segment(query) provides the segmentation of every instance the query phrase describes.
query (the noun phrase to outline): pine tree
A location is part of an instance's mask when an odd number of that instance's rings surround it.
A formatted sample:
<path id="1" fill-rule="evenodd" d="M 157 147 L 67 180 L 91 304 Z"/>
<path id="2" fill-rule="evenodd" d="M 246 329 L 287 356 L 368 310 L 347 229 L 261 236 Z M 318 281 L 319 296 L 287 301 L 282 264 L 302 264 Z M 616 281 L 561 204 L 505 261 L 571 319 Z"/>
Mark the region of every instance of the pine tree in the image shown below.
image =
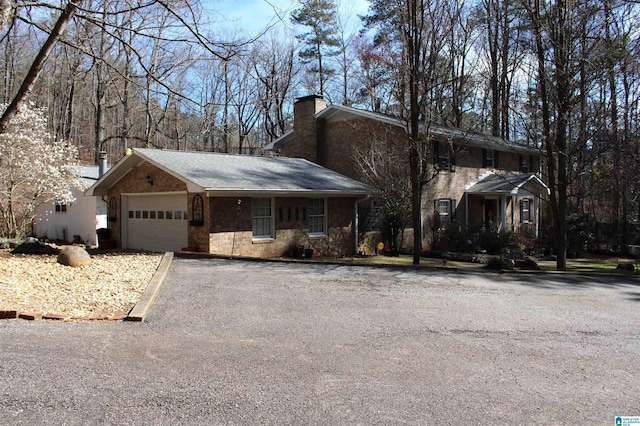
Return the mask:
<path id="1" fill-rule="evenodd" d="M 291 18 L 291 22 L 298 25 L 309 27 L 309 31 L 299 34 L 296 38 L 304 42 L 306 48 L 302 49 L 299 54 L 305 64 L 313 61 L 317 61 L 317 66 L 312 66 L 311 71 L 318 74 L 319 78 L 319 94 L 324 96 L 324 88 L 326 80 L 336 71 L 326 66 L 323 61 L 326 57 L 335 56 L 338 52 L 335 48 L 339 46 L 339 41 L 336 35 L 336 18 L 337 10 L 335 2 L 331 0 L 299 0 L 300 7 L 293 12 Z"/>

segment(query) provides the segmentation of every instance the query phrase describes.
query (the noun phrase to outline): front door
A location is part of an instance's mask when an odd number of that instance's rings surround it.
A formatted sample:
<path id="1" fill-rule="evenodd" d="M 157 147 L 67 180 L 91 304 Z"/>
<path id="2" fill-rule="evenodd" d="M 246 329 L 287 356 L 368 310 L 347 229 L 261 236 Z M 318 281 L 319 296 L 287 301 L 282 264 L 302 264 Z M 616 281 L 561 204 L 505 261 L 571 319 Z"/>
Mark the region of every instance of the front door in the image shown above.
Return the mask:
<path id="1" fill-rule="evenodd" d="M 486 229 L 491 229 L 497 227 L 498 223 L 498 199 L 486 199 L 484 205 L 484 224 Z"/>

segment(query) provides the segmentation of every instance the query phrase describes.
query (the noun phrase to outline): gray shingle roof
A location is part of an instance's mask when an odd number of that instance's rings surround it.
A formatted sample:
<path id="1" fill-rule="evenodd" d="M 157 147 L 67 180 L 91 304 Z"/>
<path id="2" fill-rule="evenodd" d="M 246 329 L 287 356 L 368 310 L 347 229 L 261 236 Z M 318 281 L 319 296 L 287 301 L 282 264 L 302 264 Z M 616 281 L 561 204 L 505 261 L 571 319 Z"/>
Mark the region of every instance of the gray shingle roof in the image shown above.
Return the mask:
<path id="1" fill-rule="evenodd" d="M 498 174 L 492 173 L 466 189 L 466 193 L 477 194 L 517 194 L 520 189 L 526 189 L 530 191 L 533 189 L 540 191 L 548 192 L 548 188 L 535 174 L 527 173 L 514 174 L 510 173 L 504 174 Z"/>
<path id="2" fill-rule="evenodd" d="M 203 152 L 190 152 L 135 148 L 134 153 L 177 177 L 184 179 L 209 191 L 235 191 L 340 192 L 368 194 L 373 192 L 372 187 L 306 160 L 280 157 L 261 157 Z"/>
<path id="3" fill-rule="evenodd" d="M 98 166 L 82 166 L 80 169 L 80 178 L 89 186 L 94 184 L 98 180 L 99 176 L 99 170 Z"/>
<path id="4" fill-rule="evenodd" d="M 534 147 L 484 134 L 427 122 L 420 122 L 420 130 L 427 133 L 436 140 L 446 141 L 450 140 L 462 145 L 526 154 L 540 155 L 540 151 Z M 338 105 L 331 105 L 316 114 L 316 118 L 323 118 L 330 122 L 344 120 L 350 117 L 362 117 L 406 129 L 407 125 L 406 119 L 396 116 L 374 112 Z M 281 149 L 282 145 L 289 143 L 293 138 L 293 131 L 289 131 L 262 149 L 266 151 Z"/>

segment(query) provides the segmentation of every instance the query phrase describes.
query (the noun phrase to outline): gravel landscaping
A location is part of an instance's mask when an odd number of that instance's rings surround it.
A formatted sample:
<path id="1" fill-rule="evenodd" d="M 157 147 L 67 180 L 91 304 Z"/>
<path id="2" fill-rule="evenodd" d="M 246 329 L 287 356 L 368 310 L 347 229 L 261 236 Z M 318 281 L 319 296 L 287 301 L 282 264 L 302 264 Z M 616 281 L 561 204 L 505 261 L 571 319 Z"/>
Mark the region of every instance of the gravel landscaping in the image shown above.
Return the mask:
<path id="1" fill-rule="evenodd" d="M 90 265 L 78 267 L 67 267 L 57 263 L 57 255 L 12 254 L 4 250 L 0 255 L 0 310 L 15 310 L 21 312 L 32 312 L 40 315 L 57 314 L 69 318 L 86 318 L 99 319 L 126 315 L 137 302 L 156 270 L 162 258 L 162 253 L 142 253 L 112 252 L 91 255 L 92 261 Z"/>

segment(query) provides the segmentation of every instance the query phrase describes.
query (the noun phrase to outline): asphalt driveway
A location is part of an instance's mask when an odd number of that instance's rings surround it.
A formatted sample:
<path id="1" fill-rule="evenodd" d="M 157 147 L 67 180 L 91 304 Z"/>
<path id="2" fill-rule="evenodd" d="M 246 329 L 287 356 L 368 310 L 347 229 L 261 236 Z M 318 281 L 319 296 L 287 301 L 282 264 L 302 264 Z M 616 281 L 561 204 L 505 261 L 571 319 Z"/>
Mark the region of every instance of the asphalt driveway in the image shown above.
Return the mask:
<path id="1" fill-rule="evenodd" d="M 504 275 L 341 266 L 186 259 L 175 259 L 167 283 L 145 323 L 73 324 L 0 320 L 0 424 L 463 424 L 613 424 L 617 415 L 640 415 L 640 331 L 640 281 L 631 279 L 568 277 L 552 275 Z"/>

